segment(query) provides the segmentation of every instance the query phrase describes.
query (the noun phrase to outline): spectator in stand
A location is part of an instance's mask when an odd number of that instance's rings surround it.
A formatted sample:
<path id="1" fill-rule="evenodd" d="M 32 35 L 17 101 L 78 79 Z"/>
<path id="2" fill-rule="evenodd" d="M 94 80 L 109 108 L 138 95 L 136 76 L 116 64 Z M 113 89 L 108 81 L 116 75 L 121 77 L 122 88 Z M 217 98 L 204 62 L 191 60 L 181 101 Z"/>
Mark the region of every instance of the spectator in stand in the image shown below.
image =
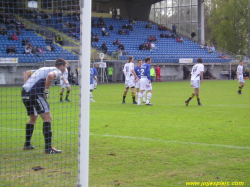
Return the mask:
<path id="1" fill-rule="evenodd" d="M 207 70 L 204 74 L 204 79 L 211 79 L 211 78 L 215 79 L 217 78 L 213 76 L 212 73 L 211 74 L 208 68 Z"/>
<path id="2" fill-rule="evenodd" d="M 31 54 L 31 48 L 29 47 L 25 47 L 24 54 Z"/>
<path id="3" fill-rule="evenodd" d="M 114 40 L 113 43 L 113 45 L 117 45 L 116 42 L 116 40 Z"/>
<path id="4" fill-rule="evenodd" d="M 44 52 L 42 45 L 39 49 L 39 53 L 41 54 L 45 53 Z"/>
<path id="5" fill-rule="evenodd" d="M 196 34 L 194 30 L 193 30 L 191 34 L 192 40 L 194 42 L 195 42 L 195 38 Z"/>
<path id="6" fill-rule="evenodd" d="M 54 16 L 56 17 L 57 16 L 57 12 L 54 8 L 53 15 Z"/>
<path id="7" fill-rule="evenodd" d="M 119 35 L 122 35 L 123 34 L 123 30 L 121 29 L 119 29 L 118 32 Z"/>
<path id="8" fill-rule="evenodd" d="M 164 31 L 167 31 L 168 29 L 165 25 L 163 28 Z"/>
<path id="9" fill-rule="evenodd" d="M 175 24 L 172 26 L 173 33 L 176 34 L 176 32 L 177 28 Z"/>
<path id="10" fill-rule="evenodd" d="M 178 38 L 177 37 L 175 33 L 172 33 L 171 37 L 174 39 Z"/>
<path id="11" fill-rule="evenodd" d="M 207 48 L 209 53 L 213 53 L 212 46 L 208 46 Z"/>
<path id="12" fill-rule="evenodd" d="M 11 54 L 11 50 L 10 45 L 8 45 L 6 51 L 7 54 Z"/>
<path id="13" fill-rule="evenodd" d="M 55 51 L 55 48 L 53 44 L 51 44 L 51 51 Z"/>
<path id="14" fill-rule="evenodd" d="M 155 67 L 156 79 L 156 83 L 157 81 L 161 82 L 161 69 L 158 63 L 156 69 Z"/>
<path id="15" fill-rule="evenodd" d="M 218 57 L 222 58 L 227 59 L 226 55 L 222 52 L 220 52 L 220 56 Z"/>
<path id="16" fill-rule="evenodd" d="M 58 44 L 63 45 L 63 40 L 61 36 L 59 34 L 56 38 L 56 43 L 60 43 Z"/>
<path id="17" fill-rule="evenodd" d="M 95 42 L 99 42 L 99 35 L 97 33 L 95 36 L 95 41 L 94 39 Z"/>
<path id="18" fill-rule="evenodd" d="M 100 22 L 98 23 L 104 23 L 102 16 L 101 16 L 98 21 Z"/>
<path id="19" fill-rule="evenodd" d="M 163 32 L 160 34 L 160 38 L 164 38 L 165 36 Z"/>
<path id="20" fill-rule="evenodd" d="M 17 29 L 17 36 L 19 36 L 23 33 L 22 32 L 20 28 L 19 26 Z"/>
<path id="21" fill-rule="evenodd" d="M 9 32 L 8 40 L 13 40 L 13 35 L 10 33 Z"/>
<path id="22" fill-rule="evenodd" d="M 109 28 L 109 30 L 114 30 L 113 24 L 111 24 Z"/>
<path id="23" fill-rule="evenodd" d="M 117 46 L 118 45 L 120 44 L 120 40 L 118 38 L 116 41 Z"/>
<path id="24" fill-rule="evenodd" d="M 184 43 L 185 43 L 183 38 L 181 37 L 179 37 L 179 42 Z"/>
<path id="25" fill-rule="evenodd" d="M 104 26 L 103 25 L 102 32 L 102 36 L 110 36 L 110 35 L 106 30 Z"/>
<path id="26" fill-rule="evenodd" d="M 129 24 L 136 24 L 136 22 L 131 18 L 129 18 Z"/>
<path id="27" fill-rule="evenodd" d="M 152 40 L 151 45 L 151 49 L 156 49 L 156 47 L 154 43 L 153 42 Z"/>
<path id="28" fill-rule="evenodd" d="M 7 33 L 7 29 L 5 25 L 3 24 L 5 23 L 2 23 L 1 28 L 2 35 L 8 34 Z"/>
<path id="29" fill-rule="evenodd" d="M 15 25 L 12 23 L 9 28 L 11 30 L 15 30 Z"/>
<path id="30" fill-rule="evenodd" d="M 149 23 L 147 24 L 146 24 L 145 28 L 152 28 L 151 24 Z"/>
<path id="31" fill-rule="evenodd" d="M 47 51 L 51 51 L 51 49 L 50 45 L 47 45 L 46 48 Z"/>
<path id="32" fill-rule="evenodd" d="M 153 41 L 151 34 L 148 38 L 149 42 Z"/>
<path id="33" fill-rule="evenodd" d="M 36 54 L 37 50 L 36 51 L 36 46 L 32 46 L 34 47 L 31 47 L 31 52 L 32 54 Z"/>
<path id="34" fill-rule="evenodd" d="M 211 49 L 214 53 L 216 51 L 214 46 L 212 44 Z"/>
<path id="35" fill-rule="evenodd" d="M 12 55 L 13 54 L 17 54 L 16 47 L 15 45 L 14 45 L 11 50 Z"/>
<path id="36" fill-rule="evenodd" d="M 121 50 L 124 51 L 125 49 L 123 44 L 122 43 L 117 47 Z"/>
<path id="37" fill-rule="evenodd" d="M 168 33 L 166 33 L 165 38 L 171 38 L 170 34 Z"/>
<path id="38" fill-rule="evenodd" d="M 128 28 L 130 31 L 134 31 L 133 26 L 132 28 L 132 24 L 130 24 L 129 23 Z"/>
<path id="39" fill-rule="evenodd" d="M 128 28 L 127 24 L 126 24 L 122 26 L 122 29 L 128 29 Z"/>
<path id="40" fill-rule="evenodd" d="M 97 23 L 96 25 L 95 21 L 93 17 L 91 20 L 91 26 L 95 28 L 97 27 Z"/>
<path id="41" fill-rule="evenodd" d="M 244 73 L 244 77 L 249 77 L 249 70 L 246 69 Z"/>
<path id="42" fill-rule="evenodd" d="M 106 54 L 108 49 L 106 43 L 106 41 L 104 41 L 104 43 L 102 45 L 102 50 L 104 54 Z"/>
<path id="43" fill-rule="evenodd" d="M 18 37 L 15 32 L 13 35 L 13 40 L 17 41 L 18 39 Z"/>
<path id="44" fill-rule="evenodd" d="M 158 30 L 162 31 L 163 29 L 161 25 L 159 25 L 158 28 Z"/>

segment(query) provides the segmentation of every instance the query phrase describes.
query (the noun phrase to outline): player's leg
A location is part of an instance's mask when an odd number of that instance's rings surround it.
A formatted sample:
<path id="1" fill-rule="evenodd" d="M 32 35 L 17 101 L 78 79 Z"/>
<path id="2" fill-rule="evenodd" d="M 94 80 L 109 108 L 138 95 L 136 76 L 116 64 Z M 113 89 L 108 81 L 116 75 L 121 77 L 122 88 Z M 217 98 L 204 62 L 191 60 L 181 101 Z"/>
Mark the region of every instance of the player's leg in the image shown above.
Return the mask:
<path id="1" fill-rule="evenodd" d="M 147 93 L 146 95 L 146 90 L 144 90 L 142 95 L 143 99 L 143 103 L 146 103 L 146 97 Z"/>
<path id="2" fill-rule="evenodd" d="M 94 80 L 94 89 L 97 89 L 97 80 Z M 94 77 L 97 79 L 97 76 Z"/>
<path id="3" fill-rule="evenodd" d="M 65 101 L 72 102 L 68 99 L 69 95 L 70 91 L 71 91 L 71 88 L 68 84 L 67 88 L 67 92 L 66 96 Z"/>
<path id="4" fill-rule="evenodd" d="M 195 81 L 191 80 L 191 87 L 195 88 L 194 89 L 194 91 L 188 99 L 188 100 L 185 101 L 186 105 L 187 107 L 189 103 L 193 98 L 196 94 L 195 93 L 195 89 L 196 85 Z"/>
<path id="5" fill-rule="evenodd" d="M 133 104 L 137 104 L 136 100 L 135 99 L 135 87 L 133 85 L 131 88 L 132 94 L 131 92 L 133 103 Z"/>
<path id="6" fill-rule="evenodd" d="M 37 118 L 37 114 L 34 107 L 35 98 L 31 98 L 33 97 L 30 95 L 26 95 L 26 93 L 23 89 L 22 92 L 22 99 L 23 103 L 25 106 L 27 111 L 27 115 L 30 117 L 28 123 L 26 125 L 26 130 L 25 139 L 24 148 L 22 149 L 27 150 L 34 149 L 35 147 L 31 145 L 31 139 L 33 134 L 34 126 L 36 122 Z"/>
<path id="7" fill-rule="evenodd" d="M 125 101 L 127 94 L 127 93 L 129 89 L 128 85 L 126 84 L 125 83 L 126 88 L 123 95 L 123 99 L 122 103 L 127 103 Z"/>
<path id="8" fill-rule="evenodd" d="M 62 98 L 63 98 L 64 89 L 66 89 L 62 86 L 60 94 L 60 102 L 64 102 Z"/>
<path id="9" fill-rule="evenodd" d="M 194 91 L 197 99 L 198 105 L 198 106 L 202 106 L 202 104 L 200 102 L 199 92 L 199 88 L 195 88 L 194 90 L 196 91 Z"/>
<path id="10" fill-rule="evenodd" d="M 241 94 L 242 94 L 242 88 L 244 87 L 245 83 L 243 76 L 239 77 L 239 88 L 238 93 Z"/>
<path id="11" fill-rule="evenodd" d="M 43 96 L 44 95 L 37 95 L 37 100 L 39 100 L 39 102 L 37 101 L 35 108 L 37 112 L 41 117 L 43 120 L 43 131 L 45 143 L 45 154 L 61 153 L 61 150 L 58 150 L 52 147 L 52 138 L 51 123 L 52 119 L 50 111 L 50 109 L 49 105 L 46 100 Z"/>
<path id="12" fill-rule="evenodd" d="M 152 106 L 153 105 L 150 101 L 152 97 L 152 83 L 147 82 L 146 90 L 148 91 L 146 103 L 146 105 Z"/>

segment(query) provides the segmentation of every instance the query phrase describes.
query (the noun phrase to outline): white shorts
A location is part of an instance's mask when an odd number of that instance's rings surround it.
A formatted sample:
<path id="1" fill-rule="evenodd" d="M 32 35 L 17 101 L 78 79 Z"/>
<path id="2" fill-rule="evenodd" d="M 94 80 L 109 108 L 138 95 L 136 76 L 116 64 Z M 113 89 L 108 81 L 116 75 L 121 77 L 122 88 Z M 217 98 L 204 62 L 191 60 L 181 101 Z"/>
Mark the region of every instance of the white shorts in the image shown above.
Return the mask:
<path id="1" fill-rule="evenodd" d="M 191 87 L 194 88 L 200 88 L 200 80 L 191 80 Z"/>
<path id="2" fill-rule="evenodd" d="M 137 80 L 139 81 L 135 83 L 135 88 L 140 88 L 140 80 Z"/>
<path id="3" fill-rule="evenodd" d="M 245 82 L 244 77 L 241 75 L 239 75 L 239 80 L 237 81 L 241 82 Z"/>
<path id="4" fill-rule="evenodd" d="M 141 78 L 140 81 L 140 90 L 144 90 L 147 91 L 152 90 L 152 84 L 150 83 L 149 82 L 148 78 Z"/>
<path id="5" fill-rule="evenodd" d="M 90 84 L 90 90 L 93 90 L 94 88 L 94 84 Z"/>
<path id="6" fill-rule="evenodd" d="M 130 87 L 128 88 L 135 87 L 135 81 L 134 77 L 130 77 L 128 81 L 127 79 L 125 82 L 125 87 L 127 88 Z"/>
<path id="7" fill-rule="evenodd" d="M 63 88 L 70 87 L 70 86 L 69 82 L 68 84 L 65 84 L 63 80 L 61 80 L 60 83 L 62 87 Z"/>

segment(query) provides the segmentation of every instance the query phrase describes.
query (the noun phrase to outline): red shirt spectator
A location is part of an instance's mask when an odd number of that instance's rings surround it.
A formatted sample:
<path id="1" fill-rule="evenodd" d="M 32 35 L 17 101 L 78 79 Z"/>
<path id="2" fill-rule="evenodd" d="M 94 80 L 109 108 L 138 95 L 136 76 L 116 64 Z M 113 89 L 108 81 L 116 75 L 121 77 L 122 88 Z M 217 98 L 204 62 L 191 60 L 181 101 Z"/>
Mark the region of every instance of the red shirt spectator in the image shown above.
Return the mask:
<path id="1" fill-rule="evenodd" d="M 13 40 L 18 40 L 18 37 L 14 32 L 13 36 Z"/>

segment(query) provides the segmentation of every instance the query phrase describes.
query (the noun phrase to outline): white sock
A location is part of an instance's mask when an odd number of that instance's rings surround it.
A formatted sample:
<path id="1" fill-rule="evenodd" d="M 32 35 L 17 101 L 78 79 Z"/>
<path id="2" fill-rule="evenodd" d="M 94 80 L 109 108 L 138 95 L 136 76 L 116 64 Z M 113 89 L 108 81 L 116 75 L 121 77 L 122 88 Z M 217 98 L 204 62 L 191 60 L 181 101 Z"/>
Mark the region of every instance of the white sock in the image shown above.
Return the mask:
<path id="1" fill-rule="evenodd" d="M 92 92 L 90 92 L 90 99 L 92 99 Z"/>
<path id="2" fill-rule="evenodd" d="M 94 87 L 97 88 L 97 83 L 96 84 L 95 82 Z"/>
<path id="3" fill-rule="evenodd" d="M 136 95 L 138 101 L 138 98 L 139 92 L 136 92 Z"/>
<path id="4" fill-rule="evenodd" d="M 143 94 L 143 101 L 146 101 L 146 91 L 144 91 Z"/>
<path id="5" fill-rule="evenodd" d="M 147 105 L 149 103 L 152 96 L 152 93 L 148 93 L 147 96 L 147 103 L 146 101 Z"/>
<path id="6" fill-rule="evenodd" d="M 138 99 L 137 104 L 140 105 L 141 103 L 142 93 L 139 92 L 138 97 Z"/>

